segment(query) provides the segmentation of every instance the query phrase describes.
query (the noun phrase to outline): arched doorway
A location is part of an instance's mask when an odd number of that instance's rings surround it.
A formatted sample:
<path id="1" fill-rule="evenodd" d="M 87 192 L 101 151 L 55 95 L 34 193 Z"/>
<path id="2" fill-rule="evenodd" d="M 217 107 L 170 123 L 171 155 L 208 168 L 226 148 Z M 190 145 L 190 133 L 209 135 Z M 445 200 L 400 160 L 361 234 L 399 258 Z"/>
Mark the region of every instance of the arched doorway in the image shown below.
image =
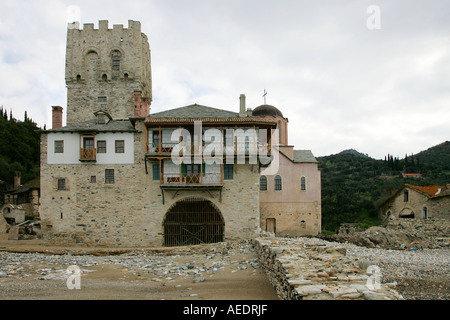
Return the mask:
<path id="1" fill-rule="evenodd" d="M 412 219 L 416 218 L 414 213 L 411 209 L 407 208 L 404 208 L 399 214 L 399 218 Z"/>
<path id="2" fill-rule="evenodd" d="M 200 198 L 189 198 L 180 201 L 174 204 L 167 213 L 163 223 L 164 231 L 164 246 L 177 246 L 192 245 L 206 243 L 215 243 L 224 241 L 224 235 L 225 225 L 223 217 L 219 209 L 210 201 Z"/>

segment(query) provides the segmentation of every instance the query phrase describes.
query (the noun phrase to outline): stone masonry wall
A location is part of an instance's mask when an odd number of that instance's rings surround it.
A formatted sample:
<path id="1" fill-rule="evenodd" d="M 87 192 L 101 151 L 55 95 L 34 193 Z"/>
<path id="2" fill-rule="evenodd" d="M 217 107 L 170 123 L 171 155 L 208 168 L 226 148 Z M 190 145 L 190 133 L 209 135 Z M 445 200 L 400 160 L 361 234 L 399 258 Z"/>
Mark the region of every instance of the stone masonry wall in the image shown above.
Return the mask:
<path id="1" fill-rule="evenodd" d="M 40 213 L 44 237 L 55 239 L 59 241 L 73 240 L 89 245 L 132 246 L 161 246 L 163 242 L 163 223 L 166 213 L 177 201 L 191 197 L 203 198 L 215 204 L 221 212 L 225 221 L 225 239 L 251 239 L 259 228 L 259 175 L 257 166 L 249 165 L 237 165 L 234 179 L 223 182 L 222 202 L 218 191 L 180 191 L 176 194 L 172 191 L 165 191 L 163 196 L 159 181 L 153 181 L 152 173 L 146 174 L 143 150 L 144 134 L 141 130 L 135 137 L 135 163 L 126 165 L 105 165 L 81 163 L 74 165 L 50 165 L 46 164 L 47 146 L 47 134 L 43 134 L 41 140 L 41 200 Z M 115 169 L 115 184 L 105 184 L 105 169 Z M 66 178 L 66 190 L 57 190 L 57 178 Z M 91 182 L 91 176 L 96 176 L 96 182 Z M 140 131 L 140 123 L 136 127 Z"/>
<path id="2" fill-rule="evenodd" d="M 347 257 L 345 248 L 330 247 L 324 244 L 311 242 L 306 238 L 289 239 L 277 238 L 257 238 L 254 242 L 261 263 L 270 281 L 274 286 L 279 297 L 284 300 L 399 300 L 404 299 L 393 288 L 394 284 L 380 284 L 380 288 L 368 286 L 369 276 L 364 269 L 368 267 L 360 264 L 356 261 Z"/>
<path id="3" fill-rule="evenodd" d="M 152 100 L 151 64 L 150 50 L 147 36 L 141 32 L 141 26 L 140 22 L 130 20 L 127 29 L 120 25 L 114 25 L 112 29 L 108 29 L 108 21 L 104 20 L 99 22 L 99 29 L 94 29 L 94 24 L 85 24 L 82 29 L 75 27 L 69 27 L 67 34 L 66 67 L 66 73 L 65 78 L 68 91 L 67 100 L 67 123 L 74 123 L 89 120 L 94 112 L 101 110 L 108 111 L 114 119 L 134 117 L 134 91 L 140 91 L 142 96 Z M 113 57 L 117 53 L 120 57 L 120 66 L 117 71 L 113 67 Z M 98 97 L 106 97 L 107 102 L 99 101 Z"/>

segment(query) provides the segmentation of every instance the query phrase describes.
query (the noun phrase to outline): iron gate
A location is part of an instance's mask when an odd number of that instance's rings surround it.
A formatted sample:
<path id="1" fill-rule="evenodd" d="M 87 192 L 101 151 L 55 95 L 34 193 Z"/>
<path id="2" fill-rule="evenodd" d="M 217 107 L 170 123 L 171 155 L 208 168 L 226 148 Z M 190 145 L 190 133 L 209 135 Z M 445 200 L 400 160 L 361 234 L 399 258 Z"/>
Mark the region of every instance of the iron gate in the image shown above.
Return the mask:
<path id="1" fill-rule="evenodd" d="M 177 246 L 192 245 L 206 243 L 215 243 L 224 241 L 224 232 L 225 224 L 222 215 L 219 210 L 214 204 L 207 200 L 198 198 L 190 198 L 178 202 L 170 209 L 166 215 L 164 222 L 164 246 Z"/>

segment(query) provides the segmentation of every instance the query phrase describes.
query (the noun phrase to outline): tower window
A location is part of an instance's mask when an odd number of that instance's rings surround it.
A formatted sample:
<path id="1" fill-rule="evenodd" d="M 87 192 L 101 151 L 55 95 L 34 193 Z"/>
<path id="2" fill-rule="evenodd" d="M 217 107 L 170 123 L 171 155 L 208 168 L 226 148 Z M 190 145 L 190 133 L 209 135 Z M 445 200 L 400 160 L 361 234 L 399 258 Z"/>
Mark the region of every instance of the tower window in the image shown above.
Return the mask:
<path id="1" fill-rule="evenodd" d="M 115 51 L 111 52 L 112 66 L 114 71 L 119 71 L 120 69 L 120 60 L 122 57 L 122 53 L 118 50 L 113 50 Z"/>
<path id="2" fill-rule="evenodd" d="M 113 62 L 113 70 L 118 70 L 116 71 L 120 70 L 120 59 L 114 59 Z"/>
<path id="3" fill-rule="evenodd" d="M 111 55 L 112 59 L 112 67 L 114 71 L 119 71 L 120 69 L 120 64 L 122 55 L 120 51 L 116 50 L 114 51 L 113 51 Z"/>
<path id="4" fill-rule="evenodd" d="M 107 97 L 103 96 L 99 96 L 101 97 L 98 97 L 98 102 L 101 103 L 106 103 L 107 101 Z"/>

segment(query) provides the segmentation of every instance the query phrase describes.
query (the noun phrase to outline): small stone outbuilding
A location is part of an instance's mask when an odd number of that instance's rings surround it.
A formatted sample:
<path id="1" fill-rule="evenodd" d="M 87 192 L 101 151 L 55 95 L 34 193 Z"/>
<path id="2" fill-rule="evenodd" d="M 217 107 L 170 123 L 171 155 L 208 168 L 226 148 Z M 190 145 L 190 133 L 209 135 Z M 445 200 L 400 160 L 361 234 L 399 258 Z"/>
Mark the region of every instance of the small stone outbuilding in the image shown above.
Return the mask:
<path id="1" fill-rule="evenodd" d="M 405 184 L 402 188 L 384 202 L 380 207 L 381 211 L 380 213 L 382 220 L 386 222 L 401 219 L 426 219 L 430 218 L 445 219 L 450 219 L 450 185 L 442 186 L 428 185 L 430 186 L 417 186 L 409 184 Z"/>

